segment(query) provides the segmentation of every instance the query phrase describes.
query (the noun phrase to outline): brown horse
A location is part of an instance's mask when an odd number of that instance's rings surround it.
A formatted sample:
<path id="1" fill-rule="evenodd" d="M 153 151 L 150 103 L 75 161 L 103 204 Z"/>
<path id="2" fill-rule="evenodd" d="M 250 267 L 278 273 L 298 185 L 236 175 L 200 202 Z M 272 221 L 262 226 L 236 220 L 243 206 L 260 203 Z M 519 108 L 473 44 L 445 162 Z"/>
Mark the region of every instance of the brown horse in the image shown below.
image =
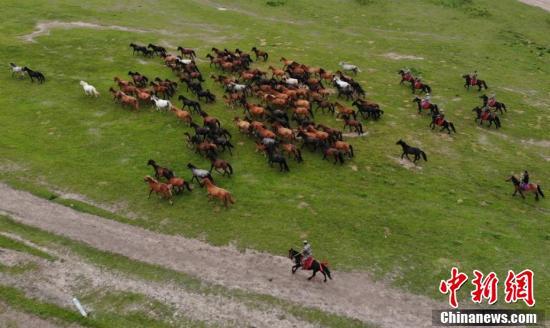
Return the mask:
<path id="1" fill-rule="evenodd" d="M 139 104 L 138 100 L 134 97 L 126 95 L 125 93 L 121 91 L 117 91 L 110 87 L 109 91 L 113 94 L 113 98 L 118 100 L 122 105 L 127 105 L 135 108 L 136 110 L 139 109 Z"/>
<path id="2" fill-rule="evenodd" d="M 214 170 L 223 176 L 227 175 L 229 178 L 233 173 L 233 169 L 231 165 L 226 161 L 222 159 L 217 158 L 213 155 L 209 155 L 208 158 L 209 158 L 211 162 L 211 166 L 210 171 Z"/>
<path id="3" fill-rule="evenodd" d="M 190 125 L 192 121 L 192 117 L 190 113 L 187 111 L 179 109 L 173 106 L 169 109 L 172 111 L 173 111 L 177 118 L 182 121 Z"/>
<path id="4" fill-rule="evenodd" d="M 173 190 L 175 194 L 180 194 L 186 187 L 189 192 L 193 191 L 192 190 L 189 183 L 182 178 L 177 177 L 173 177 L 168 180 L 168 184 L 172 186 L 172 190 Z"/>
<path id="5" fill-rule="evenodd" d="M 505 180 L 507 181 L 511 181 L 514 185 L 515 190 L 512 196 L 514 196 L 519 192 L 523 199 L 525 199 L 524 192 L 530 192 L 535 193 L 535 198 L 537 202 L 539 199 L 539 195 L 543 197 L 544 198 L 545 197 L 541 188 L 539 184 L 530 183 L 526 186 L 522 186 L 519 179 L 512 175 L 507 179 Z"/>
<path id="6" fill-rule="evenodd" d="M 225 207 L 228 207 L 228 203 L 234 204 L 235 200 L 232 196 L 230 192 L 222 188 L 218 187 L 213 184 L 211 180 L 207 179 L 202 179 L 202 183 L 207 189 L 209 201 L 210 201 L 214 198 L 218 198 L 221 202 L 222 201 Z"/>
<path id="7" fill-rule="evenodd" d="M 148 198 L 150 198 L 150 196 L 153 191 L 158 195 L 163 198 L 167 199 L 171 205 L 173 204 L 172 199 L 172 185 L 158 182 L 158 181 L 153 178 L 149 176 L 145 176 L 144 181 L 148 183 L 150 190 Z"/>
<path id="8" fill-rule="evenodd" d="M 264 51 L 260 50 L 255 47 L 254 47 L 250 50 L 254 52 L 256 56 L 256 60 L 258 60 L 260 57 L 263 58 L 263 61 L 267 61 L 268 57 L 268 53 Z"/>

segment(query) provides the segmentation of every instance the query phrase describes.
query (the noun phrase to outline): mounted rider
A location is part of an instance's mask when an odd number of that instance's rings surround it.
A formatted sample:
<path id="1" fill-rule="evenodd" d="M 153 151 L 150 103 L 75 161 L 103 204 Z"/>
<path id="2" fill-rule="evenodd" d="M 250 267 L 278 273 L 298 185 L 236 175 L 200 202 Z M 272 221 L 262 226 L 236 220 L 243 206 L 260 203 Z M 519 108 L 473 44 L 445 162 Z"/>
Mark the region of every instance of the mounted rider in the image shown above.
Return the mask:
<path id="1" fill-rule="evenodd" d="M 417 89 L 421 88 L 422 84 L 422 77 L 415 77 L 413 82 L 416 89 L 417 87 Z"/>
<path id="2" fill-rule="evenodd" d="M 477 85 L 478 78 L 477 80 L 477 78 L 478 74 L 476 69 L 474 72 L 469 74 L 470 81 L 470 85 L 474 86 Z"/>
<path id="3" fill-rule="evenodd" d="M 306 239 L 303 242 L 304 245 L 301 253 L 303 257 L 302 262 L 302 266 L 303 270 L 308 270 L 311 266 L 313 262 L 313 254 L 311 246 Z"/>
<path id="4" fill-rule="evenodd" d="M 526 190 L 528 188 L 529 184 L 529 175 L 526 169 L 522 174 L 521 176 L 521 180 L 520 187 L 523 189 L 521 190 Z"/>
<path id="5" fill-rule="evenodd" d="M 493 92 L 489 97 L 487 102 L 487 106 L 490 107 L 495 107 L 496 103 L 496 96 Z"/>
<path id="6" fill-rule="evenodd" d="M 422 108 L 427 109 L 428 109 L 431 103 L 431 95 L 428 93 L 426 93 L 426 94 L 422 100 L 421 103 Z"/>

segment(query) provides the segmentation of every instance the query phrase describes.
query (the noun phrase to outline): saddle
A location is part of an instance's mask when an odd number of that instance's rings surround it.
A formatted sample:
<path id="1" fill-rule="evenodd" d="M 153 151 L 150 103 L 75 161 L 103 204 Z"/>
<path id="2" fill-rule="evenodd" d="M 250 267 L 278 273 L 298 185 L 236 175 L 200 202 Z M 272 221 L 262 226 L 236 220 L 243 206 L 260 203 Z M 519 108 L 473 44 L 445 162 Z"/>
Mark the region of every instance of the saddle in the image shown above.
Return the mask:
<path id="1" fill-rule="evenodd" d="M 491 114 L 489 111 L 486 111 L 481 114 L 481 119 L 484 120 L 488 120 L 490 118 Z"/>
<path id="2" fill-rule="evenodd" d="M 435 124 L 439 126 L 443 124 L 445 120 L 443 120 L 445 119 L 441 117 L 437 117 L 435 120 Z"/>
<path id="3" fill-rule="evenodd" d="M 421 107 L 424 109 L 429 109 L 431 104 L 430 103 L 429 101 L 423 100 L 421 103 Z"/>
<path id="4" fill-rule="evenodd" d="M 414 84 L 416 89 L 418 89 L 422 88 L 422 82 L 417 82 L 419 81 L 415 82 L 415 84 Z"/>
<path id="5" fill-rule="evenodd" d="M 522 191 L 526 191 L 534 188 L 534 185 L 530 183 L 525 183 L 521 182 L 520 185 L 520 187 Z"/>
<path id="6" fill-rule="evenodd" d="M 491 99 L 488 101 L 488 105 L 491 107 L 495 107 L 496 104 L 496 100 L 495 99 Z"/>
<path id="7" fill-rule="evenodd" d="M 477 79 L 471 79 L 470 81 L 470 85 L 472 86 L 476 86 L 478 81 Z"/>
<path id="8" fill-rule="evenodd" d="M 302 269 L 305 270 L 309 270 L 311 268 L 313 261 L 314 260 L 312 256 L 310 256 L 306 258 L 302 261 Z"/>

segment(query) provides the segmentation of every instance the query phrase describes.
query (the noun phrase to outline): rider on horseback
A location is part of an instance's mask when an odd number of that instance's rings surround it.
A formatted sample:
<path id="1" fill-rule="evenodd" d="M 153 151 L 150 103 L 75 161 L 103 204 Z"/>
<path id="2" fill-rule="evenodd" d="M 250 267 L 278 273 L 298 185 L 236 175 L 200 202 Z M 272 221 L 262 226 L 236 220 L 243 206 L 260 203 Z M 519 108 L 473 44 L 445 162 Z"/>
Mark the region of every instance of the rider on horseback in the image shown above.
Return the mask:
<path id="1" fill-rule="evenodd" d="M 470 80 L 470 84 L 472 85 L 476 85 L 477 83 L 477 70 L 475 71 L 474 72 L 469 74 Z"/>
<path id="2" fill-rule="evenodd" d="M 524 190 L 526 190 L 529 185 L 529 175 L 527 171 L 525 170 L 522 175 L 521 178 L 521 182 L 520 187 Z"/>
<path id="3" fill-rule="evenodd" d="M 487 104 L 490 107 L 494 107 L 496 103 L 496 96 L 493 92 L 488 99 Z"/>
<path id="4" fill-rule="evenodd" d="M 302 267 L 305 271 L 306 270 L 310 268 L 313 261 L 313 255 L 311 246 L 306 239 L 303 242 L 304 245 L 301 253 L 303 257 L 302 263 Z"/>

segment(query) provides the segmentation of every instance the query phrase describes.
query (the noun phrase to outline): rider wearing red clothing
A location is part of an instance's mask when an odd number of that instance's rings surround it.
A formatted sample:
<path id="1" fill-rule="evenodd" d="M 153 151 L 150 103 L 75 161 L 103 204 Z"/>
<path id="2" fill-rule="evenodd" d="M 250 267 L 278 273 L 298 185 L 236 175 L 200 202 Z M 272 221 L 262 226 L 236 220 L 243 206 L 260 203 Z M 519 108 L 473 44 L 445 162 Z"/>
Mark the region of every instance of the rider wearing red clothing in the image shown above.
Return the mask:
<path id="1" fill-rule="evenodd" d="M 313 255 L 311 246 L 306 239 L 303 242 L 304 245 L 301 253 L 303 257 L 302 263 L 302 267 L 304 270 L 308 270 L 310 268 L 313 261 Z"/>

